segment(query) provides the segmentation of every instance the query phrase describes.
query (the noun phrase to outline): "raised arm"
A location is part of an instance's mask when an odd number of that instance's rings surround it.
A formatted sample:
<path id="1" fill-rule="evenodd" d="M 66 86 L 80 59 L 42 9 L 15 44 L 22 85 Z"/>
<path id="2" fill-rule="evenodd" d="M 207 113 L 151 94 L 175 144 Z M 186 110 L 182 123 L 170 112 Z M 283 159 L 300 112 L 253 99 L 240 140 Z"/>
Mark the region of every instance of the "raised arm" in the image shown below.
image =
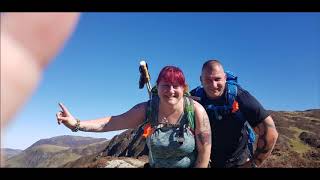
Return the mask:
<path id="1" fill-rule="evenodd" d="M 194 101 L 195 113 L 195 123 L 196 121 L 195 129 L 196 147 L 197 145 L 198 154 L 195 166 L 197 168 L 207 168 L 209 163 L 211 150 L 211 146 L 212 142 L 211 141 L 211 129 L 209 119 L 207 114 L 205 110 L 202 105 L 201 106 L 198 102 Z"/>
<path id="2" fill-rule="evenodd" d="M 257 144 L 257 147 L 255 151 L 253 160 L 252 160 L 257 166 L 261 166 L 261 165 L 266 158 L 270 155 L 276 143 L 278 137 L 278 133 L 275 126 L 274 122 L 271 116 L 268 116 L 268 117 L 254 128 L 255 131 L 259 136 Z"/>
<path id="3" fill-rule="evenodd" d="M 145 117 L 145 111 L 147 103 L 145 102 L 136 105 L 128 111 L 120 115 L 108 117 L 101 118 L 92 120 L 80 121 L 79 129 L 80 131 L 93 132 L 103 132 L 119 130 L 131 128 L 135 128 L 136 127 L 144 121 Z M 57 118 L 58 124 L 62 123 L 67 127 L 72 130 L 76 127 L 77 120 L 63 104 L 59 103 L 60 108 L 61 107 L 62 111 L 61 111 L 56 114 Z"/>

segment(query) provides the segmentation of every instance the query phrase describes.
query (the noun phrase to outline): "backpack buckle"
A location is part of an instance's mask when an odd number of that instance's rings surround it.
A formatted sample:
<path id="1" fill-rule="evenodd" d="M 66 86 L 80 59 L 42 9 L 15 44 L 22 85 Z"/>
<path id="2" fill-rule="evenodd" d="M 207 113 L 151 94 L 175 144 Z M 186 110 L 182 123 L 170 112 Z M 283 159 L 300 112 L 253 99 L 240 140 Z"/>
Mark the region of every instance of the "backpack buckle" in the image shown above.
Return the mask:
<path id="1" fill-rule="evenodd" d="M 184 137 L 178 137 L 176 141 L 181 145 L 182 145 L 185 140 Z"/>

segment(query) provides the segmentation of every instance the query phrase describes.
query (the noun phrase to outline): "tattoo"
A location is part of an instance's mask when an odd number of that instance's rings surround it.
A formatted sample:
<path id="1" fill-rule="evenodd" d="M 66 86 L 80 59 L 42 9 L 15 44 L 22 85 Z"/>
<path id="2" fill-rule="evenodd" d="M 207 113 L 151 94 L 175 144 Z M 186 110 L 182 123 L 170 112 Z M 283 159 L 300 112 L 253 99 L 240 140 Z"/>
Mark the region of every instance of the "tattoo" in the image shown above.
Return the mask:
<path id="1" fill-rule="evenodd" d="M 207 132 L 202 132 L 198 134 L 197 135 L 197 136 L 199 140 L 202 145 L 209 144 L 211 144 L 211 133 Z"/>
<path id="2" fill-rule="evenodd" d="M 80 131 L 89 132 L 94 132 L 95 130 L 95 128 L 90 126 L 89 127 L 87 126 L 88 127 L 79 128 Z"/>
<path id="3" fill-rule="evenodd" d="M 202 131 L 211 131 L 210 125 L 209 121 L 210 122 L 208 117 L 206 113 L 205 112 L 203 113 L 202 126 L 204 127 L 200 128 L 204 130 Z"/>
<path id="4" fill-rule="evenodd" d="M 267 134 L 266 130 L 265 123 L 262 123 L 259 127 L 258 125 L 259 133 L 259 137 L 257 146 L 256 151 L 257 155 L 263 153 L 267 153 L 269 151 L 266 146 L 267 146 Z"/>
<path id="5" fill-rule="evenodd" d="M 256 149 L 256 153 L 259 154 L 263 153 L 264 154 L 268 153 L 270 150 L 269 148 L 261 148 L 257 147 Z"/>

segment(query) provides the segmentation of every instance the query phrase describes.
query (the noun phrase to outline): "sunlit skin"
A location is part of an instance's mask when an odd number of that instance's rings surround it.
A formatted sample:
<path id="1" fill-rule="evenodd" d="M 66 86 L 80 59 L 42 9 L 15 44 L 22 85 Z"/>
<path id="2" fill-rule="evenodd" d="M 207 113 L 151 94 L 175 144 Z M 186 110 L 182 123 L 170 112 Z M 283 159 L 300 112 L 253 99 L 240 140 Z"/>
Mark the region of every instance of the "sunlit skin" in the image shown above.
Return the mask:
<path id="1" fill-rule="evenodd" d="M 164 117 L 159 117 L 160 119 L 167 118 L 170 123 L 177 123 L 172 121 L 178 121 L 178 118 L 182 112 L 183 108 L 183 95 L 184 89 L 181 85 L 169 83 L 162 80 L 158 85 L 158 95 L 160 99 L 159 110 L 160 114 L 164 114 Z M 163 113 L 163 112 L 167 112 L 168 113 Z"/>
<path id="2" fill-rule="evenodd" d="M 161 81 L 158 86 L 158 94 L 161 100 L 162 100 L 161 103 L 166 103 L 169 105 L 175 105 L 179 102 L 180 102 L 183 96 L 184 89 L 185 88 L 180 85 L 176 84 L 167 83 L 163 81 Z"/>
<path id="3" fill-rule="evenodd" d="M 201 75 L 200 80 L 205 91 L 207 95 L 210 99 L 216 99 L 222 96 L 224 92 L 226 83 L 226 75 L 222 66 L 216 63 L 212 63 L 214 64 L 209 65 L 205 68 L 203 70 Z"/>

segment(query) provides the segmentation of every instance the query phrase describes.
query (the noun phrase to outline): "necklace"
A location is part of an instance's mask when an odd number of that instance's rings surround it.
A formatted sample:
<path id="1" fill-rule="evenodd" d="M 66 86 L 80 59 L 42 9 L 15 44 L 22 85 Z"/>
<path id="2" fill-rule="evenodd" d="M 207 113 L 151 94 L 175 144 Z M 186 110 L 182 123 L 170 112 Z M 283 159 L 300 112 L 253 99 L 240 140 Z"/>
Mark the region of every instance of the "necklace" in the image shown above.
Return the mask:
<path id="1" fill-rule="evenodd" d="M 169 122 L 167 118 L 166 117 L 162 117 L 164 118 L 161 118 L 160 123 L 168 123 Z"/>

